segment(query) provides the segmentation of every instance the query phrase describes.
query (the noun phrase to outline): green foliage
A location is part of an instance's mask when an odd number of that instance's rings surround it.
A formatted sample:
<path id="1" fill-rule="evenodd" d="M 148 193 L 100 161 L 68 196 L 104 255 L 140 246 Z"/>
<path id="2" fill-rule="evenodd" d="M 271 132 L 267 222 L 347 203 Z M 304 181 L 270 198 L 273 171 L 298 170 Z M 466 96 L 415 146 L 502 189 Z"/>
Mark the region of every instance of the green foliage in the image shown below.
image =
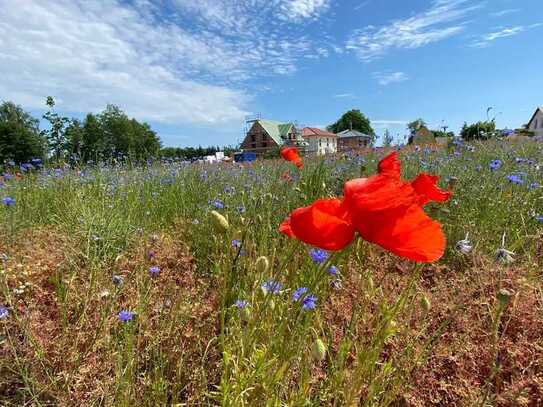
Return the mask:
<path id="1" fill-rule="evenodd" d="M 424 127 L 426 127 L 426 122 L 421 118 L 419 118 L 407 124 L 407 128 L 410 132 L 411 135 L 415 134 L 417 131 Z"/>
<path id="2" fill-rule="evenodd" d="M 0 164 L 7 160 L 13 160 L 17 163 L 27 162 L 34 158 L 43 159 L 45 152 L 46 140 L 39 134 L 38 121 L 20 107 L 11 102 L 5 102 L 0 105 Z"/>
<path id="3" fill-rule="evenodd" d="M 371 126 L 370 120 L 362 113 L 357 109 L 352 109 L 342 115 L 340 119 L 331 125 L 327 127 L 327 130 L 334 133 L 338 133 L 345 130 L 351 129 L 356 130 L 363 133 L 371 136 L 375 136 L 375 132 Z"/>
<path id="4" fill-rule="evenodd" d="M 454 132 L 448 132 L 441 130 L 431 130 L 431 132 L 435 138 L 440 137 L 454 138 Z"/>
<path id="5" fill-rule="evenodd" d="M 392 145 L 393 139 L 393 137 L 388 129 L 386 129 L 383 136 L 383 145 L 384 147 L 388 147 Z"/>
<path id="6" fill-rule="evenodd" d="M 73 139 L 69 141 L 73 151 L 80 151 L 81 157 L 84 161 L 92 160 L 97 161 L 125 157 L 135 160 L 145 160 L 151 157 L 157 156 L 161 146 L 159 138 L 147 123 L 141 123 L 134 119 L 129 118 L 118 106 L 108 105 L 104 111 L 97 115 L 89 113 L 86 117 L 82 125 L 78 123 L 72 123 L 70 133 Z"/>
<path id="7" fill-rule="evenodd" d="M 44 119 L 49 122 L 51 128 L 42 131 L 42 135 L 47 138 L 50 151 L 54 154 L 55 158 L 59 160 L 63 157 L 67 150 L 68 146 L 68 141 L 66 137 L 65 130 L 71 119 L 60 115 L 54 111 L 55 102 L 53 97 L 49 96 L 46 99 L 46 104 L 49 109 L 43 116 Z"/>
<path id="8" fill-rule="evenodd" d="M 465 122 L 463 126 L 460 134 L 462 138 L 467 141 L 474 140 L 487 140 L 497 136 L 495 123 L 492 119 L 491 121 L 480 121 L 476 123 L 469 125 Z"/>

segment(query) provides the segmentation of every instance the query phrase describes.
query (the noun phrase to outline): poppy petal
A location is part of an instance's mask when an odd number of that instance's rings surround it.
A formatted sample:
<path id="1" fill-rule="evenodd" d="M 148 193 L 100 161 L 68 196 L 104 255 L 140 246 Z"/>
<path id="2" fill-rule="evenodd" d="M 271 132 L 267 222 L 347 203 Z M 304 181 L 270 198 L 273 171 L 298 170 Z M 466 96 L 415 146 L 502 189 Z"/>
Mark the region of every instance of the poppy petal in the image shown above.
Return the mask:
<path id="1" fill-rule="evenodd" d="M 401 168 L 401 163 L 398 158 L 397 152 L 394 151 L 386 156 L 379 162 L 378 167 L 378 173 L 393 178 L 400 178 Z"/>
<path id="2" fill-rule="evenodd" d="M 420 262 L 432 262 L 441 258 L 444 252 L 446 240 L 440 224 L 428 217 L 421 207 L 417 203 L 405 208 L 399 208 L 376 212 L 371 218 L 367 218 L 365 222 L 357 222 L 356 227 L 363 239 L 378 245 L 401 257 Z"/>
<path id="3" fill-rule="evenodd" d="M 416 193 L 419 197 L 419 205 L 424 205 L 431 201 L 440 202 L 444 202 L 448 200 L 451 196 L 451 192 L 442 190 L 437 186 L 438 176 L 432 176 L 424 173 L 420 173 L 411 183 L 411 185 L 414 189 Z"/>
<path id="4" fill-rule="evenodd" d="M 413 189 L 409 184 L 405 183 L 400 180 L 396 180 L 380 174 L 366 178 L 354 179 L 346 182 L 344 186 L 345 205 L 351 213 L 361 217 L 367 216 L 369 212 L 401 207 L 409 206 L 417 201 L 417 197 Z"/>
<path id="5" fill-rule="evenodd" d="M 303 168 L 303 163 L 298 151 L 296 147 L 286 147 L 282 149 L 281 149 L 280 153 L 283 158 L 288 161 L 292 162 L 299 168 Z"/>
<path id="6" fill-rule="evenodd" d="M 293 236 L 306 243 L 325 250 L 341 250 L 351 243 L 354 237 L 354 229 L 348 216 L 347 212 L 344 208 L 340 199 L 335 198 L 331 199 L 323 199 L 315 201 L 312 205 L 294 210 L 289 217 L 280 227 L 280 231 L 288 236 Z"/>

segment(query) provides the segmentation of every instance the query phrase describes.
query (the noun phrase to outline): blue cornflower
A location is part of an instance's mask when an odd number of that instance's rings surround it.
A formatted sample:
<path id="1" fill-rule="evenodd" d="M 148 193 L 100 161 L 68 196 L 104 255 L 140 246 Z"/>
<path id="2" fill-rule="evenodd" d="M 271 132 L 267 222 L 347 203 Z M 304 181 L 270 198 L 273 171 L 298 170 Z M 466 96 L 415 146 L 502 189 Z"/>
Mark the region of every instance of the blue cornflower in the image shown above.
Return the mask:
<path id="1" fill-rule="evenodd" d="M 241 242 L 239 240 L 235 239 L 233 240 L 232 240 L 231 244 L 233 248 L 237 248 L 241 247 Z"/>
<path id="2" fill-rule="evenodd" d="M 304 287 L 300 287 L 295 290 L 292 295 L 292 300 L 294 301 L 298 301 L 308 292 L 308 288 Z"/>
<path id="3" fill-rule="evenodd" d="M 155 276 L 159 274 L 161 270 L 159 266 L 151 266 L 150 268 L 149 266 L 148 272 L 153 276 Z"/>
<path id="4" fill-rule="evenodd" d="M 0 306 L 0 320 L 7 318 L 9 316 L 9 312 L 7 308 L 5 306 L 1 305 Z"/>
<path id="5" fill-rule="evenodd" d="M 313 310 L 316 308 L 317 304 L 317 298 L 315 295 L 311 294 L 312 295 L 309 295 L 302 300 L 302 308 L 305 310 Z"/>
<path id="6" fill-rule="evenodd" d="M 543 223 L 543 215 L 537 215 L 535 218 L 536 220 L 542 223 Z"/>
<path id="7" fill-rule="evenodd" d="M 511 174 L 513 175 L 509 175 L 507 178 L 510 182 L 518 185 L 522 185 L 524 183 L 524 179 L 518 174 Z"/>
<path id="8" fill-rule="evenodd" d="M 245 212 L 245 207 L 243 205 L 239 205 L 238 207 L 237 205 L 236 211 L 240 214 L 246 213 Z"/>
<path id="9" fill-rule="evenodd" d="M 124 310 L 123 310 L 118 313 L 118 318 L 121 322 L 125 323 L 130 321 L 133 319 L 134 315 L 134 313 L 130 311 Z"/>
<path id="10" fill-rule="evenodd" d="M 309 253 L 312 260 L 315 264 L 321 264 L 325 262 L 328 259 L 329 253 L 321 249 L 312 249 Z"/>
<path id="11" fill-rule="evenodd" d="M 482 170 L 482 166 L 481 165 L 477 165 L 475 168 L 476 171 L 479 172 Z"/>
<path id="12" fill-rule="evenodd" d="M 533 182 L 534 183 L 531 183 L 528 187 L 529 190 L 533 190 L 538 188 L 541 186 L 537 183 Z"/>
<path id="13" fill-rule="evenodd" d="M 16 201 L 14 198 L 7 196 L 9 197 L 6 197 L 2 198 L 2 203 L 6 206 L 11 206 L 15 205 Z"/>
<path id="14" fill-rule="evenodd" d="M 220 200 L 214 200 L 210 202 L 212 206 L 216 209 L 224 209 L 225 207 L 225 203 Z"/>
<path id="15" fill-rule="evenodd" d="M 234 306 L 239 309 L 242 309 L 248 306 L 248 304 L 249 304 L 247 300 L 241 300 L 239 299 L 234 302 Z"/>
<path id="16" fill-rule="evenodd" d="M 489 165 L 490 170 L 494 171 L 495 170 L 499 169 L 503 163 L 501 160 L 497 159 L 492 161 L 491 161 Z"/>
<path id="17" fill-rule="evenodd" d="M 339 273 L 339 271 L 337 267 L 333 265 L 329 267 L 327 271 L 330 275 L 335 276 Z"/>
<path id="18" fill-rule="evenodd" d="M 282 283 L 279 282 L 274 280 L 268 280 L 261 285 L 261 288 L 266 292 L 264 293 L 276 294 L 280 292 L 283 287 Z"/>

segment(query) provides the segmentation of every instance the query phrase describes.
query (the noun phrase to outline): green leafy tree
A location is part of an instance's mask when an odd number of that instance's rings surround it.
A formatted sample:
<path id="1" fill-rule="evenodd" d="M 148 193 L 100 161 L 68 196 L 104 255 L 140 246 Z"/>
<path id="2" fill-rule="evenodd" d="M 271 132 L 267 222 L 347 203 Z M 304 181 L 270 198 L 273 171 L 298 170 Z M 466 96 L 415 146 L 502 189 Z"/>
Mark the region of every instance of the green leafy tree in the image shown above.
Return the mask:
<path id="1" fill-rule="evenodd" d="M 426 122 L 421 118 L 419 118 L 407 124 L 407 128 L 412 136 L 415 133 L 421 129 L 421 128 L 426 127 Z"/>
<path id="2" fill-rule="evenodd" d="M 92 160 L 97 161 L 125 157 L 136 160 L 144 160 L 157 155 L 161 147 L 160 139 L 147 123 L 140 123 L 136 119 L 130 118 L 118 107 L 113 105 L 108 105 L 104 111 L 97 115 L 91 114 L 87 115 L 81 127 L 82 131 L 79 147 L 82 159 L 86 161 Z"/>
<path id="3" fill-rule="evenodd" d="M 27 162 L 34 158 L 44 159 L 46 145 L 46 141 L 40 134 L 38 125 L 39 121 L 26 112 L 19 106 L 11 102 L 5 102 L 0 105 L 0 164 L 7 160 L 13 160 L 17 163 Z"/>
<path id="4" fill-rule="evenodd" d="M 470 140 L 486 140 L 497 136 L 495 123 L 492 119 L 491 121 L 480 121 L 476 123 L 469 125 L 465 122 L 463 126 L 460 134 L 462 138 L 467 141 Z"/>
<path id="5" fill-rule="evenodd" d="M 340 119 L 331 125 L 327 127 L 327 130 L 337 134 L 342 131 L 352 129 L 371 136 L 375 139 L 375 134 L 374 130 L 371 126 L 370 120 L 362 113 L 357 109 L 353 109 L 343 114 Z"/>
<path id="6" fill-rule="evenodd" d="M 431 131 L 435 138 L 440 137 L 444 137 L 453 138 L 454 136 L 454 132 L 448 132 L 441 130 L 431 130 Z"/>
<path id="7" fill-rule="evenodd" d="M 66 151 L 68 145 L 65 132 L 66 127 L 70 121 L 69 118 L 61 116 L 54 111 L 55 102 L 53 97 L 47 96 L 46 103 L 49 109 L 42 117 L 49 122 L 50 126 L 49 130 L 44 130 L 42 133 L 48 140 L 50 151 L 53 153 L 57 160 L 61 159 Z"/>
<path id="8" fill-rule="evenodd" d="M 383 136 L 383 145 L 384 147 L 388 147 L 392 145 L 393 139 L 393 137 L 388 129 L 386 129 Z"/>

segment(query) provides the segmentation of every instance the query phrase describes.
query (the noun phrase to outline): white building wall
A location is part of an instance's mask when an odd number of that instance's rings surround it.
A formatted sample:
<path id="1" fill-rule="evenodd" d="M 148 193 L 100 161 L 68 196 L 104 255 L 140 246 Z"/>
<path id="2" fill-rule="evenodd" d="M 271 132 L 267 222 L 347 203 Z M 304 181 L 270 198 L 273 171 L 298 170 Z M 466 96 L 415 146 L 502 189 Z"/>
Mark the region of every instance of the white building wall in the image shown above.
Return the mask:
<path id="1" fill-rule="evenodd" d="M 535 136 L 542 136 L 543 138 L 543 113 L 540 109 L 536 114 L 530 125 L 528 129 L 534 132 Z"/>
<path id="2" fill-rule="evenodd" d="M 321 137 L 313 136 L 308 138 L 309 148 L 309 152 L 315 153 L 319 155 L 333 154 L 337 152 L 337 137 Z"/>

